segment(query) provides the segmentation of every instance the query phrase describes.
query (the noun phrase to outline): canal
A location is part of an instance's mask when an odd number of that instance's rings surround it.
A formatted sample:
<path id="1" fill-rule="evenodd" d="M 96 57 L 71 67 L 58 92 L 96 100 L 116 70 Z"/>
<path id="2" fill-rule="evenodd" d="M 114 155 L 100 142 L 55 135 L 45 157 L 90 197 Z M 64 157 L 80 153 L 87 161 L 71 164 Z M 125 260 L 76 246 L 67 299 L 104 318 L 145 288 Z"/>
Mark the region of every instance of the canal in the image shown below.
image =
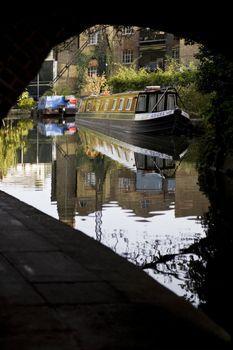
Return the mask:
<path id="1" fill-rule="evenodd" d="M 187 299 L 196 307 L 200 307 L 229 331 L 231 331 L 223 310 L 230 304 L 232 288 L 229 288 L 229 256 L 232 252 L 232 240 L 228 240 L 224 233 L 230 223 L 222 222 L 215 214 L 220 210 L 210 206 L 209 198 L 200 190 L 197 166 L 199 140 L 180 137 L 159 137 L 155 139 L 128 137 L 112 137 L 84 128 L 75 129 L 72 125 L 68 128 L 62 130 L 56 125 L 38 125 L 21 134 L 17 146 L 11 146 L 11 152 L 4 164 L 0 184 L 1 190 L 29 204 L 51 216 L 81 231 L 102 243 L 137 266 L 178 295 Z M 214 229 L 216 225 L 221 227 L 223 240 L 220 244 Z"/>

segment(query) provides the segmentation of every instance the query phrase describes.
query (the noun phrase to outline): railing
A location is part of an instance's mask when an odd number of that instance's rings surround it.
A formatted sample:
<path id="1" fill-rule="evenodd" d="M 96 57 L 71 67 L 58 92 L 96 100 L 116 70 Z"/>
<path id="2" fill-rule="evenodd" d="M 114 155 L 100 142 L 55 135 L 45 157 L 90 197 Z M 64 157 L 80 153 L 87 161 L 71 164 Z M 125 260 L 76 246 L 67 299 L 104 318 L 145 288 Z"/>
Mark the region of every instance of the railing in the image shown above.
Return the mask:
<path id="1" fill-rule="evenodd" d="M 166 34 L 164 33 L 165 34 L 156 33 L 152 33 L 148 32 L 150 33 L 143 32 L 145 33 L 140 33 L 139 42 L 140 43 L 152 43 L 157 42 L 162 40 L 166 40 Z"/>

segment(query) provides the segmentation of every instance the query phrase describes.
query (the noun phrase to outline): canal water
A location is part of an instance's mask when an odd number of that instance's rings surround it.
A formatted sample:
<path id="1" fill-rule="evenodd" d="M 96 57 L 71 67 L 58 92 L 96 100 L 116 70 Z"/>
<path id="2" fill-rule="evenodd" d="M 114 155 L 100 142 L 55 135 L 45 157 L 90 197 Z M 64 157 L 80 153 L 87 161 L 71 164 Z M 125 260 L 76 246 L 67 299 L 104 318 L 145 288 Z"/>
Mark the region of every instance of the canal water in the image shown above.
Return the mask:
<path id="1" fill-rule="evenodd" d="M 32 120 L 17 122 L 14 128 L 11 124 L 0 130 L 0 156 L 1 168 L 0 189 L 97 240 L 142 269 L 152 277 L 180 296 L 188 300 L 196 307 L 203 309 L 208 315 L 232 334 L 231 314 L 233 293 L 231 280 L 232 270 L 232 236 L 233 218 L 232 214 L 233 180 L 220 172 L 207 171 L 203 173 L 197 170 L 197 159 L 200 165 L 199 140 L 180 137 L 137 137 L 133 135 L 107 135 L 80 127 L 78 131 L 73 123 L 61 126 L 53 123 L 33 125 Z"/>
<path id="2" fill-rule="evenodd" d="M 208 210 L 209 201 L 199 189 L 196 162 L 197 141 L 170 137 L 145 138 L 141 136 L 140 140 L 120 135 L 116 138 L 82 128 L 77 131 L 71 127 L 65 130 L 54 124 L 40 124 L 28 130 L 28 134 L 22 138 L 21 142 L 15 150 L 15 161 L 6 167 L 0 183 L 0 189 L 81 231 L 99 241 L 144 270 L 154 278 L 177 294 L 186 298 L 197 306 L 201 299 L 190 287 L 189 265 L 191 261 L 198 259 L 198 255 L 185 251 L 190 245 L 195 243 L 205 236 L 205 228 L 202 222 L 202 217 Z"/>

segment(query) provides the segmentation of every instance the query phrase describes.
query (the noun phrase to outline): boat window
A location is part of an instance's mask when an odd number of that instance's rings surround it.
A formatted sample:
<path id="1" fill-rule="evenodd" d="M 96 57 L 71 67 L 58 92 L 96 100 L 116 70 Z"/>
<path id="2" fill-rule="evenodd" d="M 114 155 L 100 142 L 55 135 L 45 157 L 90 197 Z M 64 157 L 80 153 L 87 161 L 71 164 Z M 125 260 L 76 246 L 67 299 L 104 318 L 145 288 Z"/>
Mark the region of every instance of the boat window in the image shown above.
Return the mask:
<path id="1" fill-rule="evenodd" d="M 136 95 L 133 99 L 131 108 L 134 112 L 135 110 L 135 109 L 137 101 L 137 97 Z"/>
<path id="2" fill-rule="evenodd" d="M 123 109 L 124 99 L 125 98 L 121 98 L 119 104 L 118 110 L 122 110 Z"/>
<path id="3" fill-rule="evenodd" d="M 146 112 L 146 105 L 147 95 L 145 94 L 140 94 L 138 97 L 138 101 L 137 105 L 136 112 Z"/>
<path id="4" fill-rule="evenodd" d="M 174 109 L 176 106 L 176 95 L 174 94 L 168 94 L 167 97 L 167 107 L 168 111 L 170 109 Z"/>
<path id="5" fill-rule="evenodd" d="M 106 100 L 104 106 L 104 110 L 105 112 L 108 108 L 109 100 Z"/>
<path id="6" fill-rule="evenodd" d="M 87 104 L 86 111 L 91 111 L 92 104 L 91 101 L 88 101 Z"/>
<path id="7" fill-rule="evenodd" d="M 126 110 L 130 110 L 132 105 L 132 98 L 128 98 L 126 106 Z"/>
<path id="8" fill-rule="evenodd" d="M 112 106 L 112 110 L 115 110 L 116 108 L 117 103 L 117 99 L 114 99 L 113 102 Z"/>
<path id="9" fill-rule="evenodd" d="M 86 109 L 86 102 L 87 101 L 83 100 L 80 102 L 79 111 L 80 112 L 84 112 Z"/>
<path id="10" fill-rule="evenodd" d="M 100 108 L 98 108 L 102 111 L 104 107 L 104 100 L 102 100 L 100 104 Z"/>
<path id="11" fill-rule="evenodd" d="M 152 112 L 157 102 L 157 94 L 150 94 L 149 97 L 149 99 L 148 112 Z"/>
<path id="12" fill-rule="evenodd" d="M 98 111 L 99 111 L 100 106 L 100 102 L 99 99 L 96 103 L 96 105 L 95 110 Z"/>
<path id="13" fill-rule="evenodd" d="M 159 112 L 164 110 L 164 106 L 165 96 L 164 94 L 158 94 L 158 101 L 159 101 L 157 105 L 157 111 Z"/>

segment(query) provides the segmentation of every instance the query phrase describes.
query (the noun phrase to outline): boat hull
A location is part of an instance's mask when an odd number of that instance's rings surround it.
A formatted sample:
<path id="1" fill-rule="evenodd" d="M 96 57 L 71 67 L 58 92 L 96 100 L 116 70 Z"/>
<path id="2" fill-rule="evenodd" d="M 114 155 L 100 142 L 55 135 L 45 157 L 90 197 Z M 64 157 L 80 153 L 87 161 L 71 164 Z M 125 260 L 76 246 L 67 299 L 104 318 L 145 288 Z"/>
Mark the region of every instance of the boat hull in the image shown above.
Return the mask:
<path id="1" fill-rule="evenodd" d="M 96 130 L 109 132 L 111 131 L 128 133 L 129 134 L 135 134 L 158 135 L 173 135 L 188 134 L 191 130 L 191 123 L 189 118 L 182 114 L 182 112 L 178 113 L 174 113 L 168 114 L 164 116 L 152 118 L 136 120 L 134 115 L 121 115 L 119 116 L 115 114 L 110 115 L 110 114 L 86 113 L 78 113 L 76 116 L 76 120 L 77 126 L 82 125 Z"/>

